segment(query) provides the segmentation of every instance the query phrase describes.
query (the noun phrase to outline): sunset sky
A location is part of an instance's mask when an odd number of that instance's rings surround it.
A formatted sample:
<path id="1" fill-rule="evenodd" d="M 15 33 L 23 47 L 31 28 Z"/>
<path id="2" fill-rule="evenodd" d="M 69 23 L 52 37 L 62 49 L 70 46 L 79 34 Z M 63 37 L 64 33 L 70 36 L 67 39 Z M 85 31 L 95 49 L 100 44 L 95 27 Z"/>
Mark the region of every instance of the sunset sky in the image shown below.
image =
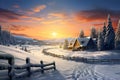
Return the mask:
<path id="1" fill-rule="evenodd" d="M 120 19 L 120 0 L 0 0 L 0 25 L 2 25 L 2 28 L 5 29 L 10 30 L 12 34 L 18 35 L 25 36 L 41 40 L 50 39 L 62 38 L 71 37 L 77 37 L 79 34 L 80 30 L 84 30 L 86 36 L 87 35 L 88 36 L 90 32 L 90 28 L 94 26 L 96 28 L 102 28 L 104 22 L 107 22 L 107 15 L 110 14 L 113 22 L 113 27 L 115 28 L 117 25 L 118 19 Z"/>

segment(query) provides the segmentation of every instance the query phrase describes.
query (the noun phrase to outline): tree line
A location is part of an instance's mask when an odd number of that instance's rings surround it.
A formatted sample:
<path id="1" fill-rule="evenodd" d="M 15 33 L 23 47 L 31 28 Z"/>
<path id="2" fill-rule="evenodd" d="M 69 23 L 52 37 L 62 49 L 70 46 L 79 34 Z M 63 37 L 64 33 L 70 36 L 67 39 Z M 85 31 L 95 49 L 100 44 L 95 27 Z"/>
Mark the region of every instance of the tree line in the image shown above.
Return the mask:
<path id="1" fill-rule="evenodd" d="M 110 17 L 110 15 L 108 15 L 107 24 L 104 23 L 102 29 L 96 30 L 96 28 L 94 27 L 92 27 L 90 32 L 90 36 L 94 41 L 95 39 L 96 47 L 97 45 L 97 50 L 102 51 L 102 50 L 106 50 L 119 49 L 120 51 L 120 20 L 118 21 L 118 25 L 116 30 L 114 30 L 112 25 L 112 21 Z M 65 49 L 67 49 L 68 43 L 69 43 L 67 39 L 65 39 L 63 47 Z M 85 37 L 84 32 L 82 29 L 79 34 L 80 39 L 81 38 L 84 38 Z"/>
<path id="2" fill-rule="evenodd" d="M 8 31 L 6 30 L 2 30 L 2 27 L 0 25 L 0 44 L 5 45 L 16 44 L 14 36 Z"/>
<path id="3" fill-rule="evenodd" d="M 120 21 L 119 19 L 118 25 L 116 31 L 113 29 L 112 22 L 110 16 L 111 15 L 108 15 L 107 26 L 104 22 L 104 24 L 103 28 L 97 31 L 93 26 L 91 29 L 90 37 L 93 38 L 95 38 L 97 42 L 97 49 L 101 51 L 102 50 L 109 50 L 116 49 L 120 49 Z M 85 37 L 84 36 L 84 32 L 85 31 L 81 30 L 79 36 L 81 38 Z"/>

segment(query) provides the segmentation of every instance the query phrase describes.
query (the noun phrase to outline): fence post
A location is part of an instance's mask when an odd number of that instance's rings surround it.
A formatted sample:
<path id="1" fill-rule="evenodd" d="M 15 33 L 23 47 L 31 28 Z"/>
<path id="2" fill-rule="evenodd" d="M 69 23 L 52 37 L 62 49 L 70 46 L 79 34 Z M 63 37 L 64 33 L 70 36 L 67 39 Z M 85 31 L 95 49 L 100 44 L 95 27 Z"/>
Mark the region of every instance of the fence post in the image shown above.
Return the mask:
<path id="1" fill-rule="evenodd" d="M 26 62 L 27 68 L 26 69 L 28 72 L 28 77 L 31 76 L 31 69 L 30 62 L 30 58 L 26 58 Z"/>
<path id="2" fill-rule="evenodd" d="M 44 66 L 43 61 L 40 61 L 41 67 L 41 73 L 44 73 Z"/>
<path id="3" fill-rule="evenodd" d="M 14 80 L 15 76 L 14 69 L 14 59 L 9 59 L 8 62 L 10 65 L 8 68 L 8 75 L 10 79 L 10 80 Z"/>
<path id="4" fill-rule="evenodd" d="M 14 58 L 10 58 L 9 60 L 8 58 L 8 62 L 10 66 L 14 65 Z M 12 72 L 10 71 L 12 70 L 8 70 L 8 73 Z"/>
<path id="5" fill-rule="evenodd" d="M 56 68 L 55 61 L 53 62 L 54 70 L 56 70 Z"/>
<path id="6" fill-rule="evenodd" d="M 14 58 L 10 58 L 9 57 L 8 62 L 10 65 L 14 64 Z"/>

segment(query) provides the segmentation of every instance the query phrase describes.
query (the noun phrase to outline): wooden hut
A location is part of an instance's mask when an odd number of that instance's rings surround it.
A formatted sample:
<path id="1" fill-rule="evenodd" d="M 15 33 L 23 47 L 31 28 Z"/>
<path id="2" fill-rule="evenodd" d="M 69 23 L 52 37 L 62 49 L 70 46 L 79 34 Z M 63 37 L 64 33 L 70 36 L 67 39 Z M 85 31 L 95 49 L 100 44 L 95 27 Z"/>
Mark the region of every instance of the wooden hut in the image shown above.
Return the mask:
<path id="1" fill-rule="evenodd" d="M 96 44 L 95 43 L 92 39 L 93 38 L 87 37 L 83 37 L 85 38 L 77 38 L 74 43 L 73 46 L 73 50 L 88 50 L 95 49 L 96 48 Z"/>

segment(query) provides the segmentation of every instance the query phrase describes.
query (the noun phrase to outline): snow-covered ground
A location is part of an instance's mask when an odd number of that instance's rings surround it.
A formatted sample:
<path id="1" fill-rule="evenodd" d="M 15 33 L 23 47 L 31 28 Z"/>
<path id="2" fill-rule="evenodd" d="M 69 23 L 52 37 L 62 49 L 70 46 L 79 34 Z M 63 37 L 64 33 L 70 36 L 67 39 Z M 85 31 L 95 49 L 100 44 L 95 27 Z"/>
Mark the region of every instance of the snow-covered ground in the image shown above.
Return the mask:
<path id="1" fill-rule="evenodd" d="M 53 49 L 48 49 L 47 52 L 53 53 L 59 55 L 63 55 L 67 57 L 82 57 L 91 59 L 95 58 L 93 59 L 120 59 L 120 54 L 119 53 L 120 51 L 119 50 L 107 51 L 76 51 L 66 50 L 58 48 L 51 48 Z"/>
<path id="2" fill-rule="evenodd" d="M 39 72 L 34 74 L 30 77 L 27 77 L 23 79 L 25 80 L 120 80 L 120 64 L 89 64 L 78 62 L 71 61 L 60 59 L 62 58 L 57 58 L 49 56 L 44 55 L 42 52 L 43 49 L 46 48 L 51 48 L 51 46 L 29 46 L 30 51 L 31 53 L 26 52 L 19 49 L 19 45 L 18 48 L 16 48 L 13 46 L 9 47 L 3 46 L 0 45 L 0 54 L 11 54 L 15 56 L 15 64 L 20 65 L 26 64 L 25 63 L 25 59 L 26 57 L 30 57 L 32 63 L 39 63 L 40 60 L 42 60 L 46 62 L 51 62 L 55 61 L 56 63 L 57 70 L 55 71 L 44 72 L 46 73 L 44 74 L 39 73 Z M 60 51 L 55 52 L 61 54 L 61 52 L 65 52 L 64 53 L 66 52 L 62 50 L 59 52 Z M 88 54 L 89 52 L 87 53 L 83 51 L 83 53 Z M 66 51 L 67 54 L 70 51 Z M 56 51 L 54 50 L 56 49 L 52 50 L 52 51 Z M 1 70 L 0 73 L 1 74 L 2 74 Z M 72 54 L 71 52 L 69 55 Z M 89 55 L 91 54 L 92 56 L 91 52 Z"/>

